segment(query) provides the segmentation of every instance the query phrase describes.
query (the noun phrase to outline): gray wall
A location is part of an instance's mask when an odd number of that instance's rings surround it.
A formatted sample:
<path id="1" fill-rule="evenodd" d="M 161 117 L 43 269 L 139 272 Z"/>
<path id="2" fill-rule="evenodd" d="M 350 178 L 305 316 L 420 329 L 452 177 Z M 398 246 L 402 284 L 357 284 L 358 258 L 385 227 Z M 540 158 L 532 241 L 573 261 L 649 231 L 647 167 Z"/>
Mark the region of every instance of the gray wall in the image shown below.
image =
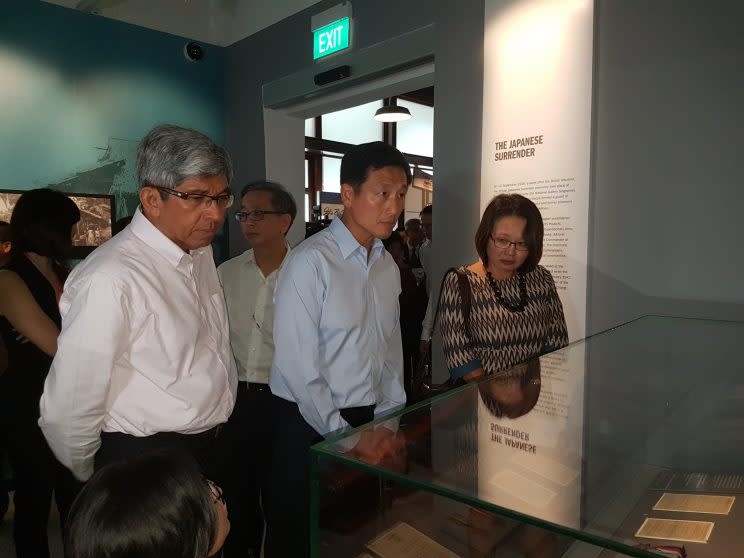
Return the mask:
<path id="1" fill-rule="evenodd" d="M 435 156 L 437 179 L 437 200 L 442 202 L 435 205 L 435 235 L 443 249 L 434 255 L 434 268 L 442 270 L 448 266 L 473 259 L 471 222 L 477 221 L 480 172 L 483 0 L 467 0 L 459 2 L 455 11 L 448 0 L 408 0 L 404 2 L 388 0 L 354 0 L 353 5 L 354 49 L 358 50 L 399 36 L 432 23 L 437 27 L 434 53 L 436 65 L 435 90 Z M 310 16 L 338 3 L 332 0 L 322 2 L 226 49 L 226 141 L 235 162 L 237 184 L 265 177 L 264 133 L 261 86 L 312 65 Z M 235 226 L 231 232 L 231 253 L 237 253 L 245 247 Z M 267 54 L 269 43 L 276 49 Z"/>
<path id="2" fill-rule="evenodd" d="M 744 272 L 743 228 L 737 212 L 744 201 L 740 180 L 742 114 L 744 42 L 737 28 L 744 15 L 744 4 L 737 1 L 661 0 L 602 0 L 597 7 L 593 184 L 590 218 L 588 333 L 597 332 L 644 314 L 655 313 L 744 320 L 744 289 L 739 288 Z M 479 209 L 482 100 L 483 0 L 459 1 L 455 9 L 449 0 L 426 1 L 357 0 L 353 3 L 357 50 L 430 24 L 435 24 L 435 144 L 436 180 L 434 269 L 439 276 L 446 267 L 474 260 L 472 236 Z M 261 86 L 311 65 L 309 17 L 338 2 L 322 2 L 226 49 L 226 141 L 236 163 L 236 184 L 265 176 Z M 236 229 L 230 237 L 233 254 L 243 248 Z M 278 45 L 267 55 L 267 45 Z"/>
<path id="3" fill-rule="evenodd" d="M 744 320 L 744 229 L 739 211 L 744 202 L 741 174 L 744 84 L 744 37 L 739 28 L 744 16 L 744 4 L 738 1 L 662 0 L 603 0 L 598 6 L 595 155 L 590 262 L 589 332 L 597 332 L 645 313 Z"/>

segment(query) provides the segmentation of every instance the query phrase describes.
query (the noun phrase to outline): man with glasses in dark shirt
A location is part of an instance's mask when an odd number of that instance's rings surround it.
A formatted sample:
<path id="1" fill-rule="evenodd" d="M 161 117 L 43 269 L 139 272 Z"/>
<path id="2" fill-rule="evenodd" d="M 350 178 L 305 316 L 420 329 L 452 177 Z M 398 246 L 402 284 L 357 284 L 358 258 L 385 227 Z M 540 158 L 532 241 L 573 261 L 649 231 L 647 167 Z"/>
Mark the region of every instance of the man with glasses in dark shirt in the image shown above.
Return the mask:
<path id="1" fill-rule="evenodd" d="M 273 398 L 268 385 L 274 350 L 273 335 L 274 303 L 273 296 L 278 272 L 290 249 L 285 238 L 297 212 L 295 201 L 283 186 L 272 182 L 261 181 L 246 185 L 242 190 L 240 210 L 234 215 L 250 248 L 240 255 L 222 264 L 218 269 L 226 299 L 230 328 L 230 341 L 238 372 L 238 387 L 236 404 L 228 425 L 229 453 L 227 458 L 229 474 L 226 492 L 233 529 L 225 545 L 225 556 L 259 557 L 263 536 L 264 518 L 261 502 L 269 472 L 272 444 Z"/>

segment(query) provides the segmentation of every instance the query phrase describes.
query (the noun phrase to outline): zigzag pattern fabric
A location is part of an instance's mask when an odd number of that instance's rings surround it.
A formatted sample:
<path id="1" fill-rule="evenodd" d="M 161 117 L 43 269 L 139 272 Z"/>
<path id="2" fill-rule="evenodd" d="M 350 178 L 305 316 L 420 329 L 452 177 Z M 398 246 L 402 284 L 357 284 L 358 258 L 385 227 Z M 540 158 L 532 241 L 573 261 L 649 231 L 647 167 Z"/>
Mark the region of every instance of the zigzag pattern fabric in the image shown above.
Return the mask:
<path id="1" fill-rule="evenodd" d="M 463 307 L 457 275 L 451 271 L 445 279 L 439 301 L 439 317 L 445 358 L 452 377 L 459 378 L 481 366 L 487 374 L 503 370 L 547 352 L 567 345 L 568 337 L 562 305 L 557 293 L 554 281 L 549 271 L 540 265 L 525 275 L 527 290 L 527 303 L 523 312 L 513 312 L 500 305 L 486 277 L 481 277 L 462 267 L 457 271 L 465 274 L 470 285 L 472 302 L 469 323 L 464 323 Z M 519 301 L 519 289 L 518 278 L 515 274 L 511 279 L 496 281 L 506 301 L 515 304 Z"/>

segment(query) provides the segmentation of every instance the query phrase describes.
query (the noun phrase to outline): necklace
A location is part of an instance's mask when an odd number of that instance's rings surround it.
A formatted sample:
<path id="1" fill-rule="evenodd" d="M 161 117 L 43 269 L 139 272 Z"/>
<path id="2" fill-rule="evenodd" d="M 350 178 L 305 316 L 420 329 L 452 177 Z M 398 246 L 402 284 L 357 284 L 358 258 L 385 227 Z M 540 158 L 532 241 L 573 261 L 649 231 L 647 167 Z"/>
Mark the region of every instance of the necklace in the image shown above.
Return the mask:
<path id="1" fill-rule="evenodd" d="M 527 293 L 526 280 L 524 274 L 520 273 L 518 275 L 519 292 L 520 298 L 517 304 L 512 304 L 505 299 L 501 290 L 497 284 L 490 271 L 486 272 L 488 281 L 492 289 L 499 304 L 511 312 L 517 313 L 523 311 L 527 304 Z"/>

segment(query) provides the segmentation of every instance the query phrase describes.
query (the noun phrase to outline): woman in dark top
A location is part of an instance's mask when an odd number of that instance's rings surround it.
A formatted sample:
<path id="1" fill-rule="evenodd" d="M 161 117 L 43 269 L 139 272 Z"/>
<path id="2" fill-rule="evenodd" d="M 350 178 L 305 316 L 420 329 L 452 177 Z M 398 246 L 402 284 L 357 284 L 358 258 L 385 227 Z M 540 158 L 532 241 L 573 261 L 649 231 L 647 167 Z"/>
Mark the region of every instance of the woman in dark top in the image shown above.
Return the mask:
<path id="1" fill-rule="evenodd" d="M 445 356 L 452 378 L 470 380 L 508 368 L 565 345 L 569 342 L 562 305 L 550 272 L 539 264 L 543 245 L 543 222 L 538 208 L 529 199 L 517 194 L 503 194 L 495 197 L 486 208 L 476 234 L 475 242 L 480 260 L 469 266 L 464 266 L 447 274 L 444 280 L 438 309 Z"/>
<path id="2" fill-rule="evenodd" d="M 47 525 L 51 495 L 54 490 L 60 515 L 64 522 L 76 486 L 73 477 L 53 456 L 38 426 L 39 404 L 45 379 L 57 347 L 57 338 L 61 324 L 58 302 L 67 270 L 64 262 L 71 246 L 72 227 L 81 219 L 77 205 L 62 193 L 47 189 L 26 191 L 16 203 L 11 219 L 11 260 L 0 272 L 0 332 L 8 350 L 8 369 L 0 378 L 0 428 L 15 477 L 15 508 L 14 535 L 17 557 L 48 557 Z"/>

